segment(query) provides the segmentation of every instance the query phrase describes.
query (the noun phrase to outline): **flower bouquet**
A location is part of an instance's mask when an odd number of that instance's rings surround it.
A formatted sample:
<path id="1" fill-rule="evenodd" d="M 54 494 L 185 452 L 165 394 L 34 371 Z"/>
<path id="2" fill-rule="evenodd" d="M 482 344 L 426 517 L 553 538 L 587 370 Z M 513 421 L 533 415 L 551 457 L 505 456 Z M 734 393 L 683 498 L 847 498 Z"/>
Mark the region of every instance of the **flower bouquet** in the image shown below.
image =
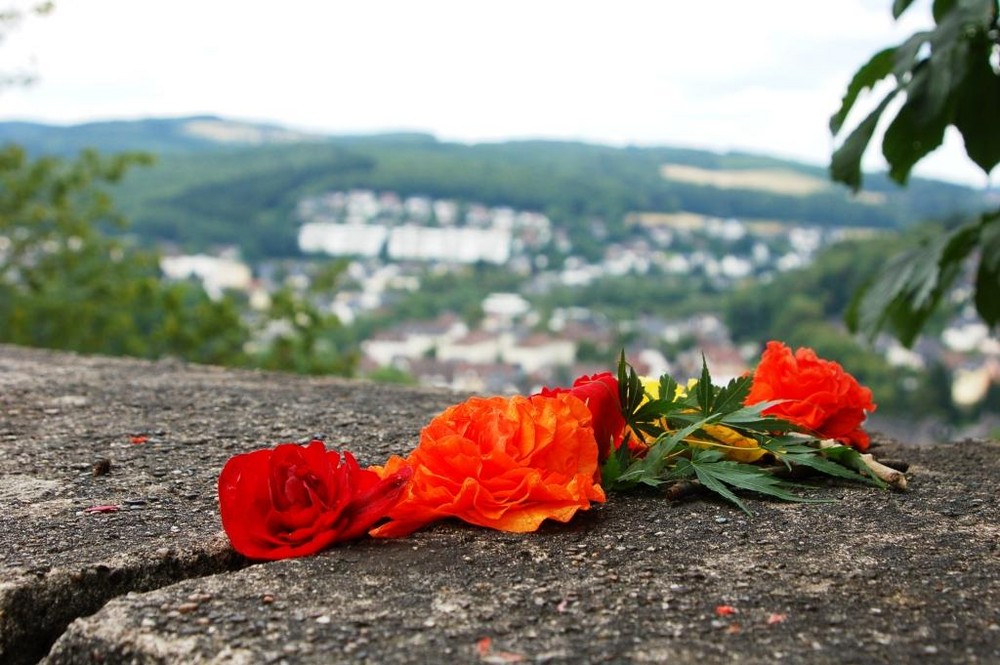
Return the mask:
<path id="1" fill-rule="evenodd" d="M 478 526 L 514 532 L 534 532 L 546 520 L 565 522 L 611 493 L 654 487 L 672 496 L 700 489 L 713 492 L 751 515 L 741 495 L 747 491 L 789 501 L 827 502 L 801 493 L 809 487 L 793 479 L 801 470 L 882 487 L 906 488 L 904 474 L 878 463 L 867 453 L 870 439 L 862 427 L 867 413 L 876 409 L 871 393 L 835 362 L 819 358 L 811 349 L 791 350 L 781 342 L 769 342 L 754 372 L 717 386 L 704 363 L 700 377 L 680 386 L 671 376 L 640 377 L 622 355 L 616 371 L 578 378 L 569 388 L 545 388 L 532 396 L 474 397 L 445 409 L 422 430 L 418 446 L 405 457 L 393 456 L 383 465 L 362 469 L 349 452 L 327 451 L 322 441 L 282 445 L 231 457 L 219 476 L 221 522 L 235 550 L 253 559 L 275 559 L 312 554 L 332 544 L 368 535 L 381 538 L 402 537 L 443 518 L 456 518 Z"/>

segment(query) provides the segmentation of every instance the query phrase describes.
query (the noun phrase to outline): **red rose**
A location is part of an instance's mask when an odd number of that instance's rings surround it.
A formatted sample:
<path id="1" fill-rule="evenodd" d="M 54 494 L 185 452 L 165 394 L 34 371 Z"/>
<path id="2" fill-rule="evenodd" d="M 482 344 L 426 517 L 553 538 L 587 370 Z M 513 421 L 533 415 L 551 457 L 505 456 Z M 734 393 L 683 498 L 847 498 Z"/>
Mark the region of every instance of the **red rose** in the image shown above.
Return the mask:
<path id="1" fill-rule="evenodd" d="M 313 554 L 336 542 L 354 539 L 366 533 L 398 501 L 413 471 L 405 468 L 383 479 L 373 471 L 361 469 L 350 452 L 346 452 L 326 451 L 322 441 L 314 440 L 307 445 L 281 444 L 275 448 L 237 455 L 228 460 L 220 474 L 218 490 L 223 527 L 235 549 L 249 558 L 270 560 Z"/>
<path id="2" fill-rule="evenodd" d="M 823 438 L 834 439 L 863 451 L 867 450 L 870 438 L 861 428 L 867 413 L 876 410 L 870 389 L 862 386 L 836 362 L 819 358 L 811 348 L 800 348 L 793 354 L 787 346 L 777 341 L 769 341 L 754 374 L 751 389 L 745 401 L 749 405 L 765 401 L 785 400 L 765 410 L 765 414 L 778 417 L 807 428 Z"/>
<path id="3" fill-rule="evenodd" d="M 618 380 L 609 371 L 589 376 L 581 376 L 576 379 L 570 388 L 544 388 L 538 393 L 546 397 L 568 392 L 586 403 L 592 415 L 593 427 L 599 450 L 599 462 L 603 463 L 611 451 L 619 447 L 623 438 L 625 427 L 625 422 L 621 412 Z"/>

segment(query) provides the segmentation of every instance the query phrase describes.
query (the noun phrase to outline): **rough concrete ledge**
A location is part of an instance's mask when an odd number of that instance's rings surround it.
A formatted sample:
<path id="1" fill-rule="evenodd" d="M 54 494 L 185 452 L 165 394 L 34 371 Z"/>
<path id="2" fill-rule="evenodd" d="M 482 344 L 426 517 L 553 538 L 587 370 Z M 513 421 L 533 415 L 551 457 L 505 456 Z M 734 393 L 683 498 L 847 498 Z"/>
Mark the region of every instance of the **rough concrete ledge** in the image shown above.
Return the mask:
<path id="1" fill-rule="evenodd" d="M 231 454 L 322 434 L 333 446 L 351 448 L 365 464 L 411 449 L 427 419 L 459 398 L 452 394 L 343 381 L 130 360 L 91 358 L 0 346 L 0 584 L 0 663 L 446 662 L 982 662 L 1000 662 L 1000 443 L 982 442 L 912 447 L 882 440 L 879 455 L 909 461 L 911 490 L 904 494 L 822 481 L 816 491 L 837 503 L 805 506 L 750 499 L 755 519 L 703 496 L 672 504 L 655 495 L 618 497 L 565 525 L 551 525 L 532 535 L 503 534 L 447 522 L 397 541 L 361 541 L 309 558 L 251 565 L 230 551 L 220 529 L 215 496 L 216 475 Z M 114 512 L 87 512 L 88 508 L 111 505 Z"/>

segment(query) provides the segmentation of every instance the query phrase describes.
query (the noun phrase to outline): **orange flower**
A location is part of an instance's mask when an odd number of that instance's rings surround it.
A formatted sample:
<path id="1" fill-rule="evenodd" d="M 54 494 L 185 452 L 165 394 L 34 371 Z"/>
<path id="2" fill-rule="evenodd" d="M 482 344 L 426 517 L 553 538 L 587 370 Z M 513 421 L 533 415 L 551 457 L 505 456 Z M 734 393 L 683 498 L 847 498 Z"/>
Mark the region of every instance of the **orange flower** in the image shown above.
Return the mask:
<path id="1" fill-rule="evenodd" d="M 414 473 L 401 501 L 389 513 L 390 521 L 371 532 L 376 537 L 402 537 L 440 518 L 457 517 L 469 523 L 511 532 L 534 532 L 546 518 L 566 523 L 578 510 L 588 510 L 591 501 L 602 502 L 606 499 L 599 484 L 598 449 L 587 404 L 568 393 L 553 396 L 474 398 L 445 410 L 423 429 L 418 447 L 405 460 L 394 455 L 383 468 L 372 469 L 387 478 L 409 465 Z"/>
<path id="2" fill-rule="evenodd" d="M 863 451 L 867 450 L 870 438 L 861 428 L 867 413 L 875 410 L 870 389 L 862 386 L 836 362 L 819 358 L 811 348 L 800 348 L 794 353 L 781 342 L 770 340 L 754 373 L 751 389 L 745 401 L 749 405 L 765 401 L 786 400 L 765 410 L 765 414 L 779 417 L 807 428 L 824 438 L 834 439 Z"/>

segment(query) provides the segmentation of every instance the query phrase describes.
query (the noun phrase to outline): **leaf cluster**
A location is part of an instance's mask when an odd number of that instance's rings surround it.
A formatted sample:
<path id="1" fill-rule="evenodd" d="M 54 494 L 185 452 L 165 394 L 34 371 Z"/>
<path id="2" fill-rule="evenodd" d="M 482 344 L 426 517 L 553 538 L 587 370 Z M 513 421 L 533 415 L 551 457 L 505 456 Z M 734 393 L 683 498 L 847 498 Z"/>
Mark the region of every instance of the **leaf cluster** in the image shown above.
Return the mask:
<path id="1" fill-rule="evenodd" d="M 912 346 L 920 331 L 964 271 L 965 262 L 978 253 L 979 259 L 974 278 L 975 288 L 974 302 L 978 312 L 987 325 L 994 327 L 1000 324 L 1000 209 L 980 216 L 947 233 L 925 237 L 915 246 L 891 257 L 877 274 L 857 291 L 844 316 L 851 331 L 860 331 L 872 340 L 882 328 L 891 330 L 904 345 Z"/>
<path id="2" fill-rule="evenodd" d="M 833 179 L 858 190 L 862 182 L 861 160 L 883 115 L 897 96 L 903 95 L 905 100 L 886 130 L 882 143 L 882 152 L 890 167 L 890 178 L 905 185 L 913 165 L 941 144 L 947 127 L 953 124 L 963 136 L 968 156 L 987 173 L 1000 161 L 1000 132 L 995 121 L 1000 115 L 1000 75 L 993 63 L 994 54 L 1000 42 L 1000 24 L 998 20 L 998 0 L 934 0 L 932 9 L 935 25 L 932 29 L 917 32 L 901 44 L 878 52 L 856 72 L 846 91 L 840 108 L 830 119 L 831 134 L 839 135 L 860 94 L 888 78 L 895 83 L 878 104 L 847 136 L 833 155 L 830 168 Z M 895 0 L 892 13 L 897 18 L 912 4 L 912 0 Z"/>
<path id="3" fill-rule="evenodd" d="M 644 388 L 643 382 L 622 353 L 618 368 L 619 398 L 627 428 L 625 439 L 606 461 L 602 469 L 602 484 L 609 490 L 625 491 L 639 487 L 661 487 L 680 482 L 694 481 L 751 514 L 737 492 L 748 491 L 788 501 L 815 503 L 829 500 L 806 497 L 794 492 L 807 486 L 788 480 L 788 472 L 798 467 L 829 476 L 884 486 L 869 470 L 856 450 L 842 446 L 820 448 L 819 440 L 790 422 L 763 414 L 776 401 L 744 405 L 751 383 L 750 376 L 735 378 L 724 386 L 715 386 L 704 361 L 700 379 L 683 389 L 670 375 L 660 376 L 655 395 Z M 733 437 L 742 443 L 736 446 L 731 443 Z"/>
<path id="4" fill-rule="evenodd" d="M 890 104 L 898 95 L 906 98 L 884 133 L 882 149 L 892 179 L 904 186 L 914 165 L 942 143 L 946 128 L 953 125 L 962 134 L 967 155 L 988 175 L 1000 160 L 1000 69 L 995 58 L 1000 49 L 1000 0 L 933 0 L 934 28 L 917 32 L 901 44 L 878 52 L 856 72 L 846 91 L 840 108 L 830 119 L 831 134 L 838 135 L 860 94 L 888 78 L 896 82 L 875 108 L 846 137 L 831 158 L 831 177 L 857 190 L 862 186 L 861 159 Z M 885 328 L 907 345 L 912 345 L 923 326 L 960 275 L 967 260 L 978 252 L 980 259 L 976 269 L 974 303 L 980 316 L 992 328 L 1000 323 L 1000 221 L 1000 210 L 980 215 L 947 234 L 923 240 L 919 245 L 892 258 L 877 276 L 859 289 L 846 315 L 848 326 L 872 339 Z M 894 0 L 893 15 L 897 18 L 910 7 L 914 0 Z"/>

